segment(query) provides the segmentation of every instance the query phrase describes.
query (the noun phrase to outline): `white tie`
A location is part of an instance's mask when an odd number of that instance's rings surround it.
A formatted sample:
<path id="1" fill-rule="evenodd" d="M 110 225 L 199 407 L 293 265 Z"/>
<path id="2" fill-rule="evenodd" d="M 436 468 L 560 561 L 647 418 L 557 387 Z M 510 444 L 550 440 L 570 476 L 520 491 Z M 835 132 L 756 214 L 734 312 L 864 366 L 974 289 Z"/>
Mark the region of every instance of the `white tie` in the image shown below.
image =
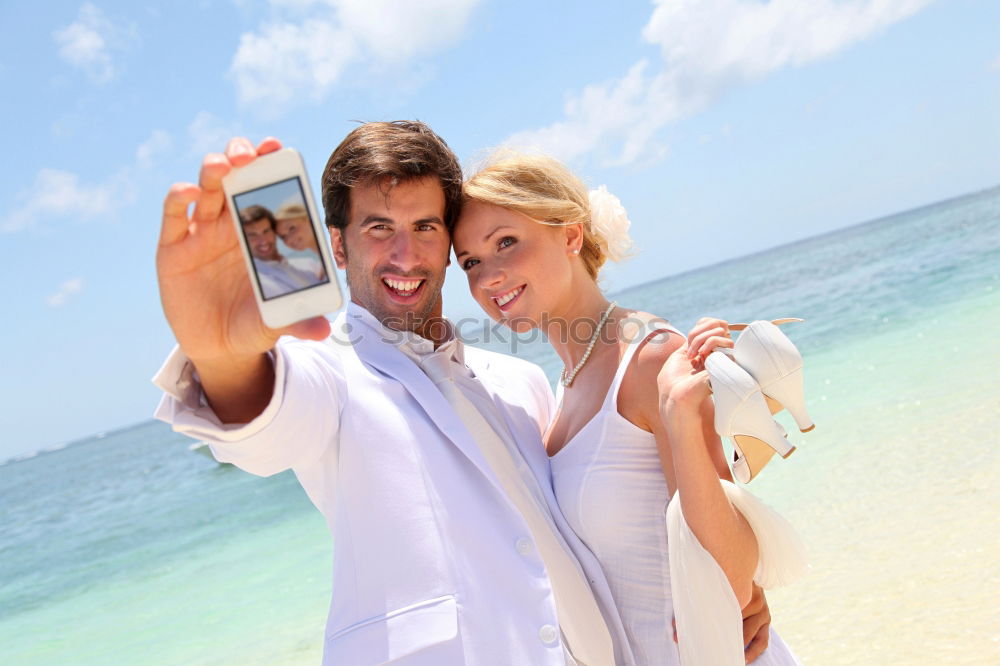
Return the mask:
<path id="1" fill-rule="evenodd" d="M 586 579 L 554 525 L 539 491 L 533 494 L 526 483 L 535 481 L 532 474 L 521 475 L 510 450 L 498 434 L 457 386 L 452 376 L 450 354 L 434 353 L 423 357 L 421 365 L 427 375 L 438 387 L 473 437 L 508 497 L 523 517 L 533 537 L 552 584 L 559 624 L 572 655 L 581 665 L 597 666 L 614 665 L 614 651 L 611 636 Z"/>

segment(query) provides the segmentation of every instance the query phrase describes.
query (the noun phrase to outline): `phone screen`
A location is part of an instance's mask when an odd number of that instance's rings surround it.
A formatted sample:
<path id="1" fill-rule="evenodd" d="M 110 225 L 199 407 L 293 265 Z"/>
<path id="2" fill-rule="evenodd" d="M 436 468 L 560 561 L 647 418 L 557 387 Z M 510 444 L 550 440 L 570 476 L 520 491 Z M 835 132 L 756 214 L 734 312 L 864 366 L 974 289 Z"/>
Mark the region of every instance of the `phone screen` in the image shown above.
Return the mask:
<path id="1" fill-rule="evenodd" d="M 330 269 L 324 263 L 318 244 L 323 240 L 317 238 L 299 177 L 290 178 L 234 195 L 235 212 L 252 257 L 255 276 L 264 301 L 329 283 Z"/>

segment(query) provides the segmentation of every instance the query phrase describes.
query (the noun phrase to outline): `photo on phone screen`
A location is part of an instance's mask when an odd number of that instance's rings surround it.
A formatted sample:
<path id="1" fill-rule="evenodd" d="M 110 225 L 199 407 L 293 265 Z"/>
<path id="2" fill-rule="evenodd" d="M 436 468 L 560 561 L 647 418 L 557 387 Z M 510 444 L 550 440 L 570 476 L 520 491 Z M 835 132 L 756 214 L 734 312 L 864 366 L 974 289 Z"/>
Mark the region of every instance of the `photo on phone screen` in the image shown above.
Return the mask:
<path id="1" fill-rule="evenodd" d="M 329 272 L 319 248 L 320 239 L 316 236 L 299 177 L 293 177 L 234 195 L 235 211 L 252 257 L 254 270 L 263 300 L 267 300 L 315 287 L 329 282 Z"/>

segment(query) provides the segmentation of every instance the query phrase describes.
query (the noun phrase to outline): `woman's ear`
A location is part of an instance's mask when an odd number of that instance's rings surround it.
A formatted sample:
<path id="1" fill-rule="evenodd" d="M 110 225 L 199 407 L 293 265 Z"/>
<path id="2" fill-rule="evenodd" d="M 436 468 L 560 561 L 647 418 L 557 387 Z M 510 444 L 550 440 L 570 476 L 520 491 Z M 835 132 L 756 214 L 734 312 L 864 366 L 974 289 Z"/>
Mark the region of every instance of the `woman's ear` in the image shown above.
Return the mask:
<path id="1" fill-rule="evenodd" d="M 576 255 L 580 253 L 582 247 L 584 234 L 582 223 L 570 223 L 563 226 L 566 242 L 566 248 L 569 253 Z"/>

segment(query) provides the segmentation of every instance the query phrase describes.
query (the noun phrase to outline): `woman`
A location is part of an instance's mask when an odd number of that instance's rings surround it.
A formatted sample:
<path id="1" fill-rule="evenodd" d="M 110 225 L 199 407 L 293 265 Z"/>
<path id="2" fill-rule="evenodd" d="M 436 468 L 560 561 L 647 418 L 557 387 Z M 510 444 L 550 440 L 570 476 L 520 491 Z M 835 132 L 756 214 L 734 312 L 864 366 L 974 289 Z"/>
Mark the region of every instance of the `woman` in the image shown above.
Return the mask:
<path id="1" fill-rule="evenodd" d="M 639 664 L 677 664 L 681 658 L 669 630 L 672 614 L 671 577 L 664 509 L 675 490 L 685 499 L 681 530 L 687 527 L 715 563 L 710 566 L 731 591 L 738 625 L 740 609 L 750 598 L 760 547 L 746 518 L 733 505 L 718 479 L 730 477 L 719 439 L 712 427 L 712 402 L 702 362 L 715 347 L 733 347 L 725 321 L 702 319 L 687 340 L 662 319 L 608 302 L 597 283 L 598 270 L 607 258 L 620 259 L 629 244 L 624 209 L 603 189 L 591 198 L 582 183 L 557 161 L 539 156 L 514 155 L 495 161 L 465 183 L 465 207 L 453 234 L 456 259 L 467 275 L 472 294 L 490 316 L 519 332 L 541 327 L 564 364 L 557 413 L 544 438 L 551 461 L 554 489 L 566 518 L 602 563 Z M 798 664 L 782 641 L 772 631 L 769 648 L 758 663 Z M 679 623 L 679 640 L 691 648 L 714 639 L 701 637 L 700 626 Z M 739 626 L 727 635 L 742 635 Z"/>
<path id="2" fill-rule="evenodd" d="M 309 220 L 308 213 L 303 205 L 295 203 L 282 205 L 275 213 L 276 225 L 276 232 L 286 246 L 295 251 L 308 251 L 319 255 L 319 248 Z"/>
<path id="3" fill-rule="evenodd" d="M 286 203 L 279 208 L 275 214 L 275 232 L 289 249 L 300 253 L 303 260 L 308 259 L 311 263 L 311 270 L 319 280 L 324 280 L 326 276 L 324 271 L 316 238 L 305 207 L 297 203 Z"/>

